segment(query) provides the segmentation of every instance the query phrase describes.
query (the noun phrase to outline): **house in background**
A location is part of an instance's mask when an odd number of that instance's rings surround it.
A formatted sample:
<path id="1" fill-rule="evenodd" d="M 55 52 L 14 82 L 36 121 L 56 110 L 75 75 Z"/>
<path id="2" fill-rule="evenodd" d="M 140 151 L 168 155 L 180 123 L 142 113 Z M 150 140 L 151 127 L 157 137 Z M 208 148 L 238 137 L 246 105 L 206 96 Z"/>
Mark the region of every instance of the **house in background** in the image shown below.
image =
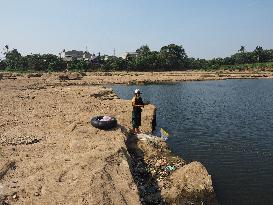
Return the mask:
<path id="1" fill-rule="evenodd" d="M 60 57 L 65 61 L 79 60 L 92 61 L 96 59 L 98 57 L 94 54 L 89 53 L 91 52 L 85 51 L 78 51 L 74 50 L 70 51 L 65 51 L 64 49 L 64 51 L 60 53 Z"/>
<path id="2" fill-rule="evenodd" d="M 138 53 L 136 52 L 125 52 L 122 56 L 122 58 L 126 60 L 130 60 L 132 58 L 137 57 Z"/>

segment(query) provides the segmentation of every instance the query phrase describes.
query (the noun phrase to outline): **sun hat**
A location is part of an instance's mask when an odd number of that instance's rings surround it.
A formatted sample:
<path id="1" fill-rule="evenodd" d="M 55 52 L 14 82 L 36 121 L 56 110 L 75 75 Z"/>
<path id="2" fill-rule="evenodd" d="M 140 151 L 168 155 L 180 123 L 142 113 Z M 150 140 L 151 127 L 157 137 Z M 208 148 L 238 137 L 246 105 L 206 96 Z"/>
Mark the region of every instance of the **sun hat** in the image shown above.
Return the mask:
<path id="1" fill-rule="evenodd" d="M 134 93 L 137 94 L 137 93 L 141 93 L 139 89 L 135 89 Z"/>

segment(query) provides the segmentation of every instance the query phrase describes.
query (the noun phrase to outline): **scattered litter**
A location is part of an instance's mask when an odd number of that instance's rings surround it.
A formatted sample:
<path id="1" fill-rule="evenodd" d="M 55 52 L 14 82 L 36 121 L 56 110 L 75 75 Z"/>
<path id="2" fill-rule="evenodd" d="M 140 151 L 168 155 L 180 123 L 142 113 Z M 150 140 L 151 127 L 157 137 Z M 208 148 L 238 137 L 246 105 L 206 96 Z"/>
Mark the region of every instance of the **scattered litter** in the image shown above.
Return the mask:
<path id="1" fill-rule="evenodd" d="M 13 199 L 17 200 L 19 197 L 17 194 L 17 192 L 15 192 L 12 196 Z"/>
<path id="2" fill-rule="evenodd" d="M 103 118 L 99 120 L 102 121 L 110 121 L 111 119 L 111 117 L 109 116 L 103 116 Z"/>
<path id="3" fill-rule="evenodd" d="M 165 130 L 162 128 L 160 128 L 160 134 L 161 138 L 165 141 L 167 141 L 169 137 L 169 133 Z"/>
<path id="4" fill-rule="evenodd" d="M 165 171 L 170 172 L 175 170 L 176 169 L 175 166 L 171 166 L 169 165 L 165 167 Z"/>
<path id="5" fill-rule="evenodd" d="M 142 200 L 142 204 L 165 204 L 164 199 L 162 199 L 160 193 L 159 182 L 164 183 L 169 180 L 168 177 L 176 170 L 183 166 L 185 163 L 182 159 L 177 156 L 173 156 L 164 141 L 167 137 L 166 133 L 162 133 L 166 135 L 157 134 L 157 136 L 149 134 L 141 134 L 133 135 L 139 140 L 133 140 L 128 143 L 128 150 L 132 158 L 132 173 L 135 181 L 140 192 L 140 196 Z M 133 146 L 129 143 L 135 143 Z"/>
<path id="6" fill-rule="evenodd" d="M 168 140 L 168 137 L 162 137 L 163 140 L 166 141 Z"/>
<path id="7" fill-rule="evenodd" d="M 161 140 L 161 138 L 150 134 L 146 134 L 140 133 L 142 134 L 137 134 L 136 137 L 140 140 L 146 141 L 144 140 L 154 141 Z"/>

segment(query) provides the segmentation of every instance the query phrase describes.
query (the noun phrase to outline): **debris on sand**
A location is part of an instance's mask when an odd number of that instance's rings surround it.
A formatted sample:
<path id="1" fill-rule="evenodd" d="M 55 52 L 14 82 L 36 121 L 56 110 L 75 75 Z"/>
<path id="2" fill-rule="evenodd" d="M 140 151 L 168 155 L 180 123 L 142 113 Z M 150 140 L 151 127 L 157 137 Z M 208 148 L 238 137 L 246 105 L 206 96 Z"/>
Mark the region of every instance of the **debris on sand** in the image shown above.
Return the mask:
<path id="1" fill-rule="evenodd" d="M 150 204 L 152 201 L 155 204 L 202 204 L 203 201 L 206 204 L 218 204 L 213 188 L 211 178 L 202 164 L 198 162 L 193 162 L 188 164 L 182 159 L 171 152 L 166 142 L 159 137 L 142 134 L 140 135 L 129 135 L 127 142 L 128 150 L 133 160 L 132 171 L 134 179 L 138 187 L 143 204 Z"/>

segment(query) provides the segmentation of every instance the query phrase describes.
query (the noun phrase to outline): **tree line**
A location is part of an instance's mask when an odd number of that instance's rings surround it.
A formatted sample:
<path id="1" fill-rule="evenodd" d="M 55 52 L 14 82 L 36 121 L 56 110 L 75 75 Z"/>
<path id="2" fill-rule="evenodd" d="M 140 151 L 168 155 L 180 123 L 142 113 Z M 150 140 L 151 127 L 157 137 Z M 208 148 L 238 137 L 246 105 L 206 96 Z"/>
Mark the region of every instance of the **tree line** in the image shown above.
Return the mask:
<path id="1" fill-rule="evenodd" d="M 142 46 L 136 50 L 136 54 L 131 56 L 130 55 L 125 59 L 114 56 L 98 56 L 96 62 L 92 61 L 79 60 L 75 59 L 67 62 L 58 56 L 51 54 L 34 54 L 23 56 L 15 49 L 9 50 L 8 46 L 5 46 L 4 59 L 0 60 L 0 70 L 13 71 L 42 71 L 40 72 L 51 71 L 78 70 L 81 71 L 163 71 L 186 70 L 215 70 L 225 68 L 229 69 L 236 68 L 240 68 L 245 69 L 244 64 L 251 64 L 270 63 L 269 65 L 273 68 L 273 49 L 266 50 L 259 46 L 256 47 L 255 50 L 250 52 L 246 51 L 244 46 L 241 46 L 237 53 L 225 58 L 215 58 L 210 60 L 188 57 L 182 45 L 170 44 L 171 45 L 164 46 L 158 51 L 153 51 L 146 45 Z"/>

